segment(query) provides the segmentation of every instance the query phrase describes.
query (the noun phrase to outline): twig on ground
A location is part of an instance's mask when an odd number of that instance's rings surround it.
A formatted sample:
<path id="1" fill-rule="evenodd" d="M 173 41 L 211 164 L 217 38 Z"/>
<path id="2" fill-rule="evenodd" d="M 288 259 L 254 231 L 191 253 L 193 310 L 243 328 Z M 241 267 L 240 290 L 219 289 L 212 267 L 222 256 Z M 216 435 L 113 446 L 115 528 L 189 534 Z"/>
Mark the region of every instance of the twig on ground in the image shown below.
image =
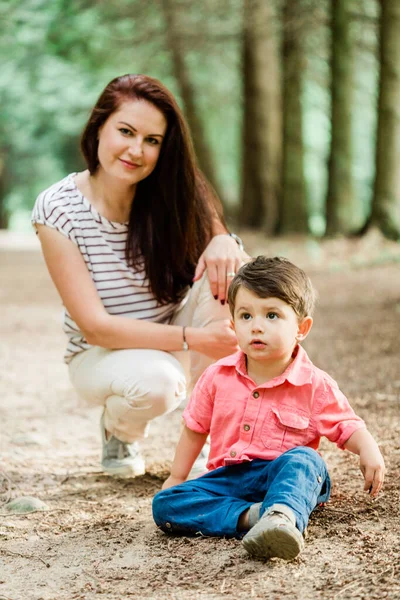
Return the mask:
<path id="1" fill-rule="evenodd" d="M 354 516 L 358 513 L 354 511 L 347 511 L 330 507 L 326 507 L 326 511 L 327 513 L 332 512 L 344 514 Z"/>
<path id="2" fill-rule="evenodd" d="M 95 470 L 97 471 L 83 471 L 67 472 L 66 476 L 61 480 L 60 485 L 62 485 L 68 481 L 69 479 L 74 478 L 80 476 L 90 476 L 94 475 L 96 476 L 100 475 L 104 475 L 104 471 L 100 470 Z"/>
<path id="3" fill-rule="evenodd" d="M 365 580 L 364 579 L 362 576 L 362 578 L 358 578 L 346 585 L 342 588 L 333 596 L 333 600 L 336 600 L 343 592 L 348 590 L 348 589 L 361 582 Z"/>
<path id="4" fill-rule="evenodd" d="M 32 559 L 40 561 L 48 568 L 50 567 L 50 564 L 40 557 L 28 554 L 25 554 L 8 550 L 4 548 L 0 548 L 0 553 L 3 553 L 11 555 L 18 556 L 25 558 Z"/>
<path id="5" fill-rule="evenodd" d="M 361 577 L 357 578 L 343 587 L 333 596 L 333 600 L 335 600 L 351 587 L 362 582 L 370 581 L 373 585 L 377 585 L 376 582 L 383 576 L 387 573 L 391 572 L 393 575 L 394 567 L 389 567 L 379 572 L 373 577 L 367 577 L 369 578 Z"/>
<path id="6" fill-rule="evenodd" d="M 394 573 L 395 568 L 393 565 L 385 570 L 377 574 L 372 580 L 372 582 L 375 586 L 379 584 L 379 580 L 388 573 L 390 572 L 390 577 L 392 577 Z"/>
<path id="7" fill-rule="evenodd" d="M 89 577 L 93 579 L 102 587 L 103 587 L 104 583 L 96 576 L 84 569 L 81 571 Z"/>
<path id="8" fill-rule="evenodd" d="M 67 471 L 67 475 L 61 480 L 60 485 L 62 485 L 68 481 L 70 477 L 69 471 L 68 473 Z"/>
<path id="9" fill-rule="evenodd" d="M 118 493 L 111 496 L 109 496 L 104 499 L 103 498 L 102 504 L 105 504 L 110 502 L 114 500 L 123 496 L 123 494 L 119 493 Z"/>
<path id="10" fill-rule="evenodd" d="M 6 482 L 6 489 L 4 493 L 5 495 L 5 499 L 0 500 L 0 504 L 7 504 L 9 501 L 11 497 L 11 490 L 13 483 L 9 476 L 3 471 L 5 470 L 0 469 L 0 478 L 3 478 Z"/>
<path id="11" fill-rule="evenodd" d="M 72 509 L 70 508 L 53 508 L 55 509 L 43 510 L 36 510 L 25 513 L 15 513 L 10 511 L 4 512 L 0 512 L 0 517 L 28 517 L 33 514 L 37 513 L 46 514 L 54 512 L 65 511 L 69 511 Z"/>

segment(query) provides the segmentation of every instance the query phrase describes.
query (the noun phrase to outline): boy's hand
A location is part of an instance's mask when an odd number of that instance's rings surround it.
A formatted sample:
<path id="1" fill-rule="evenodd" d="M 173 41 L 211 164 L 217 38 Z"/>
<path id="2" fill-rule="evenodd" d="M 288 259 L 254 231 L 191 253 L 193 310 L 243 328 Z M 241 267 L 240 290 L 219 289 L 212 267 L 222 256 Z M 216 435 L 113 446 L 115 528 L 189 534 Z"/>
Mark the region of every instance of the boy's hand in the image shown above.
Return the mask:
<path id="1" fill-rule="evenodd" d="M 365 481 L 364 490 L 369 492 L 374 499 L 377 496 L 383 484 L 385 469 L 384 460 L 377 444 L 370 432 L 363 428 L 355 431 L 345 443 L 344 447 L 351 452 L 360 456 L 360 470 L 362 471 Z"/>
<path id="2" fill-rule="evenodd" d="M 384 460 L 380 452 L 378 447 L 372 447 L 364 447 L 360 453 L 360 468 L 363 474 L 365 480 L 364 491 L 370 491 L 371 497 L 375 498 L 378 494 L 382 487 L 384 479 L 385 467 Z"/>
<path id="3" fill-rule="evenodd" d="M 175 477 L 174 478 L 171 474 L 167 479 L 162 486 L 162 490 L 168 489 L 169 488 L 180 484 L 184 482 L 186 480 Z"/>

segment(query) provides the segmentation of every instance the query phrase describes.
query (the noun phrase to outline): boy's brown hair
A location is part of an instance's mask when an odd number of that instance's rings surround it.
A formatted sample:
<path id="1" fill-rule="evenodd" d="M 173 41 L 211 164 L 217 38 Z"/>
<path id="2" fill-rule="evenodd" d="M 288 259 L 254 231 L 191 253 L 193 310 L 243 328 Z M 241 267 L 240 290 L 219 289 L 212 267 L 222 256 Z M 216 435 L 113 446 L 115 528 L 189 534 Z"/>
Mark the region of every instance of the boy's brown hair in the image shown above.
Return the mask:
<path id="1" fill-rule="evenodd" d="M 235 303 L 237 293 L 240 287 L 244 287 L 261 298 L 275 297 L 282 300 L 291 306 L 300 320 L 313 315 L 316 297 L 315 291 L 310 280 L 304 271 L 283 257 L 268 257 L 260 255 L 241 267 L 232 281 L 228 293 L 228 302 L 232 317 L 234 313 Z"/>

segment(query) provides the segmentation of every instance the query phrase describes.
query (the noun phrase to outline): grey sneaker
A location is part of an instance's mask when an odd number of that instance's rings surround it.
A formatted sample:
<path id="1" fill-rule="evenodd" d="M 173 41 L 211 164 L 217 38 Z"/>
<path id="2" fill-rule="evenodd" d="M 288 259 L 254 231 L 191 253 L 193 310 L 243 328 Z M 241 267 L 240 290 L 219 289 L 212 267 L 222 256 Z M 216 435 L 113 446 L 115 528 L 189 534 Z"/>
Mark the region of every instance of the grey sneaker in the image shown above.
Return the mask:
<path id="1" fill-rule="evenodd" d="M 145 474 L 145 463 L 140 451 L 138 443 L 136 442 L 130 444 L 123 442 L 112 436 L 107 440 L 103 414 L 100 421 L 102 440 L 102 459 L 101 463 L 103 471 L 115 476 L 124 477 L 135 477 Z"/>
<path id="2" fill-rule="evenodd" d="M 243 544 L 247 552 L 253 556 L 266 559 L 274 557 L 278 557 L 288 560 L 295 558 L 304 548 L 304 541 L 303 536 L 296 526 L 296 520 L 295 515 L 291 509 L 287 506 L 282 504 L 273 504 L 262 516 L 243 538 Z"/>

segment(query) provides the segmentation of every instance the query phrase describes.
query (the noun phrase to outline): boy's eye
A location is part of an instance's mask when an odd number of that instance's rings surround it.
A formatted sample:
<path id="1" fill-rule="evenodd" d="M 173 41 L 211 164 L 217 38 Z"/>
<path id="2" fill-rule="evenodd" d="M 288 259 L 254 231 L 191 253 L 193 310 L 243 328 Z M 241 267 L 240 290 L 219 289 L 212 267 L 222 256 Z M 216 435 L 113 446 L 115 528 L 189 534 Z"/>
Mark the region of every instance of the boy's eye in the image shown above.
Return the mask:
<path id="1" fill-rule="evenodd" d="M 251 315 L 248 313 L 243 313 L 241 316 L 242 320 L 243 320 L 247 321 L 251 319 Z"/>
<path id="2" fill-rule="evenodd" d="M 277 313 L 273 312 L 269 312 L 268 314 L 267 312 L 267 319 L 272 320 L 274 320 L 278 318 L 278 317 Z"/>

